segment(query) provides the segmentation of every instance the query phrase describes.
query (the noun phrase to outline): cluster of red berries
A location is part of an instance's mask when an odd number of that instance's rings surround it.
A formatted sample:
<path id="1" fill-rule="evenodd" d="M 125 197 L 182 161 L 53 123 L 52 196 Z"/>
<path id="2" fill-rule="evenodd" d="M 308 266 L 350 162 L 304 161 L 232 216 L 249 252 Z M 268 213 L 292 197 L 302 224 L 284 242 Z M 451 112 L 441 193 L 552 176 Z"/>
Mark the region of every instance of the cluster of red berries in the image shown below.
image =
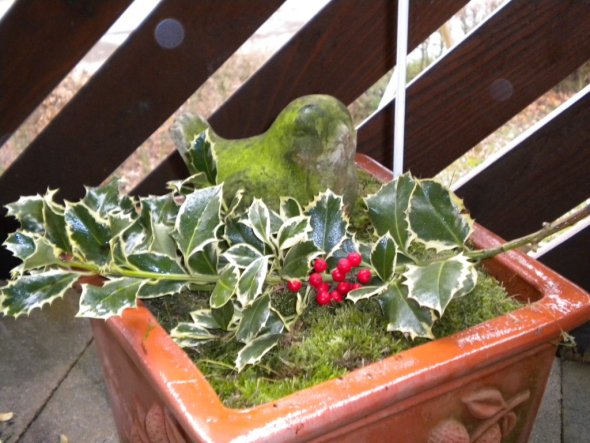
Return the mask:
<path id="1" fill-rule="evenodd" d="M 356 272 L 356 282 L 346 280 L 350 275 L 354 279 L 355 274 L 352 271 L 360 266 L 362 259 L 361 255 L 356 252 L 352 252 L 345 258 L 339 260 L 336 267 L 331 272 L 331 278 L 335 285 L 333 288 L 329 283 L 324 281 L 324 274 L 328 269 L 328 264 L 324 259 L 320 258 L 316 259 L 313 264 L 313 272 L 310 274 L 308 282 L 316 291 L 316 302 L 320 305 L 326 305 L 332 302 L 342 302 L 348 293 L 353 290 L 361 288 L 364 284 L 368 284 L 372 278 L 371 270 L 365 268 L 361 269 Z M 296 292 L 300 290 L 302 286 L 302 282 L 296 279 L 288 282 L 288 289 L 292 292 Z"/>

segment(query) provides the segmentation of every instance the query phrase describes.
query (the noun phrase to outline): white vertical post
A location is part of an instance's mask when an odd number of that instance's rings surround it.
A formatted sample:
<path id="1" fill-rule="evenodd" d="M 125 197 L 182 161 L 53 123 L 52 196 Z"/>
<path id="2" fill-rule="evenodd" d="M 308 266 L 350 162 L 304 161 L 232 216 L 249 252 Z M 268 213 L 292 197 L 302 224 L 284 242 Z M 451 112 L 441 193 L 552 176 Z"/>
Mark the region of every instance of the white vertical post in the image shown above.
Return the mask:
<path id="1" fill-rule="evenodd" d="M 394 177 L 400 176 L 403 172 L 404 152 L 404 136 L 406 95 L 405 91 L 406 85 L 407 48 L 409 21 L 409 0 L 398 0 L 396 62 L 397 81 L 395 101 L 395 111 L 394 115 L 395 121 L 394 126 L 393 169 Z"/>

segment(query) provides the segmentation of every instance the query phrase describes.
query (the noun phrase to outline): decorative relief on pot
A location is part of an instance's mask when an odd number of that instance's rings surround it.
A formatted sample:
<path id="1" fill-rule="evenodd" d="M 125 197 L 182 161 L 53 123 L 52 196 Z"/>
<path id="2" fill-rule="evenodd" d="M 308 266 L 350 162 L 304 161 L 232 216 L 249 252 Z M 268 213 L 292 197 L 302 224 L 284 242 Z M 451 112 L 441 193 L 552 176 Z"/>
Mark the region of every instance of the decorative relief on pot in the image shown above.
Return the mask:
<path id="1" fill-rule="evenodd" d="M 470 434 L 467 426 L 454 418 L 443 419 L 430 431 L 428 443 L 501 443 L 505 437 L 509 435 L 515 427 L 517 422 L 517 416 L 513 409 L 529 399 L 531 390 L 525 390 L 506 400 L 500 391 L 495 388 L 485 387 L 472 392 L 462 397 L 461 401 L 465 406 L 470 416 L 475 420 Z"/>
<path id="2" fill-rule="evenodd" d="M 136 412 L 129 436 L 129 441 L 133 443 L 185 443 L 186 441 L 178 429 L 175 420 L 166 409 L 155 402 L 146 413 L 141 404 L 136 399 Z"/>

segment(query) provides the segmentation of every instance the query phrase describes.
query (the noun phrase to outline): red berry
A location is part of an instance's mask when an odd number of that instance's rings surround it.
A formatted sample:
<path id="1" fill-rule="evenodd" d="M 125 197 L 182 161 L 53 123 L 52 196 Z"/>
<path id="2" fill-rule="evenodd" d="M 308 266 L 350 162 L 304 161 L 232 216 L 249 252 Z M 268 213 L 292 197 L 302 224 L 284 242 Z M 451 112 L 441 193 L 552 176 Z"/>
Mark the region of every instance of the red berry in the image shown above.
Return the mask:
<path id="1" fill-rule="evenodd" d="M 359 253 L 355 252 L 352 252 L 348 254 L 347 258 L 350 263 L 352 267 L 357 267 L 360 265 L 362 261 L 362 257 Z"/>
<path id="2" fill-rule="evenodd" d="M 319 273 L 312 273 L 309 278 L 309 284 L 313 287 L 317 289 L 321 286 L 323 282 L 323 278 L 321 274 Z"/>
<path id="3" fill-rule="evenodd" d="M 296 279 L 288 281 L 287 286 L 289 291 L 292 292 L 297 292 L 301 289 L 302 285 L 302 283 L 299 279 Z"/>
<path id="4" fill-rule="evenodd" d="M 351 286 L 350 291 L 362 288 L 363 286 L 362 284 L 357 282 L 358 283 L 353 283 Z"/>
<path id="5" fill-rule="evenodd" d="M 337 265 L 337 269 L 339 269 L 342 273 L 346 274 L 350 271 L 352 267 L 350 262 L 347 258 L 343 258 L 338 261 Z"/>
<path id="6" fill-rule="evenodd" d="M 314 261 L 314 265 L 313 266 L 315 271 L 319 273 L 321 273 L 327 270 L 328 266 L 327 262 L 324 260 L 320 258 L 319 258 Z"/>
<path id="7" fill-rule="evenodd" d="M 342 294 L 341 294 L 337 291 L 332 291 L 329 295 L 331 301 L 338 302 L 338 303 L 343 302 L 344 298 Z"/>
<path id="8" fill-rule="evenodd" d="M 331 274 L 332 275 L 332 279 L 337 282 L 341 282 L 345 280 L 346 274 L 341 271 L 341 270 L 337 268 L 333 270 Z"/>
<path id="9" fill-rule="evenodd" d="M 372 277 L 371 271 L 368 269 L 362 269 L 358 272 L 357 277 L 359 283 L 365 284 L 369 283 L 371 281 Z"/>
<path id="10" fill-rule="evenodd" d="M 321 286 L 316 289 L 319 291 L 324 291 L 329 292 L 330 290 L 330 284 L 326 282 L 323 282 Z"/>
<path id="11" fill-rule="evenodd" d="M 321 306 L 327 305 L 331 300 L 330 293 L 326 291 L 321 291 L 317 293 L 315 298 L 317 303 Z"/>
<path id="12" fill-rule="evenodd" d="M 351 286 L 353 286 L 348 282 L 344 281 L 339 283 L 338 284 L 336 289 L 340 294 L 345 295 L 351 290 Z"/>

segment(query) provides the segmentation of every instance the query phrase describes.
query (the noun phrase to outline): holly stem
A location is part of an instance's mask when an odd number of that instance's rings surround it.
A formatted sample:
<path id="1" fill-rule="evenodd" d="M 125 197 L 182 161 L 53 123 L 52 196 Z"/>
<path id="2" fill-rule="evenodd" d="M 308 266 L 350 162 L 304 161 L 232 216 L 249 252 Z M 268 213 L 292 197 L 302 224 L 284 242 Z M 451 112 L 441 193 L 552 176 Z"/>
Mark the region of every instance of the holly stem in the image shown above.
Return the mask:
<path id="1" fill-rule="evenodd" d="M 505 243 L 497 247 L 487 249 L 475 250 L 467 252 L 466 255 L 470 258 L 477 260 L 482 260 L 490 258 L 502 253 L 531 244 L 537 244 L 544 239 L 573 225 L 590 215 L 590 202 L 574 212 L 564 218 L 554 222 L 545 224 L 540 230 Z"/>

